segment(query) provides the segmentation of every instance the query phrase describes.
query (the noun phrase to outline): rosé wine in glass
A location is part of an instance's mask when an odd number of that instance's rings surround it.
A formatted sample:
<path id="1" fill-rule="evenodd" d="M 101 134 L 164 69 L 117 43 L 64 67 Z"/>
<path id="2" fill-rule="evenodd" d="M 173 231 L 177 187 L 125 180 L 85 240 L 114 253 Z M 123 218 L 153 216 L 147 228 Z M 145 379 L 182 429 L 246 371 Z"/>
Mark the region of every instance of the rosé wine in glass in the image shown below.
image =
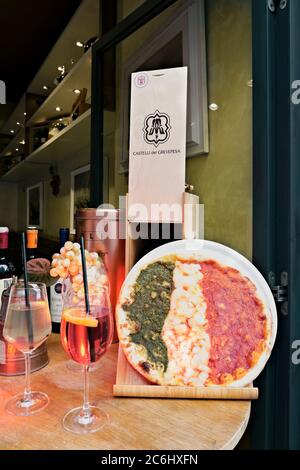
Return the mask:
<path id="1" fill-rule="evenodd" d="M 63 347 L 72 360 L 83 365 L 89 365 L 99 361 L 111 344 L 113 332 L 112 317 L 108 307 L 104 307 L 100 306 L 92 306 L 90 315 L 87 316 L 84 308 L 76 307 L 67 308 L 63 312 L 61 326 L 61 339 Z"/>

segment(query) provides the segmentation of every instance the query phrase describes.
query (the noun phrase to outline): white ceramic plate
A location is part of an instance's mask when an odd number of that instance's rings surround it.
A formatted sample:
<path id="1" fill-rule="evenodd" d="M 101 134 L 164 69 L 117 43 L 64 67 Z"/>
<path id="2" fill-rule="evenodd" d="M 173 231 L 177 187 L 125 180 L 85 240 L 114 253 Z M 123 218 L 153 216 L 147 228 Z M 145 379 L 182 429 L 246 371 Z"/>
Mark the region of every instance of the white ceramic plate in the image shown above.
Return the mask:
<path id="1" fill-rule="evenodd" d="M 127 276 L 122 287 L 119 299 L 119 306 L 128 299 L 132 288 L 141 270 L 149 264 L 154 262 L 167 255 L 173 254 L 178 255 L 191 256 L 195 255 L 197 259 L 202 260 L 211 259 L 236 269 L 244 276 L 248 277 L 256 287 L 257 291 L 257 295 L 264 305 L 266 314 L 268 316 L 271 330 L 267 347 L 256 364 L 246 375 L 227 386 L 240 387 L 250 384 L 260 373 L 263 369 L 271 353 L 275 341 L 277 330 L 277 314 L 276 305 L 270 288 L 262 275 L 249 260 L 234 250 L 216 242 L 205 240 L 179 240 L 161 246 L 148 253 L 136 263 Z"/>

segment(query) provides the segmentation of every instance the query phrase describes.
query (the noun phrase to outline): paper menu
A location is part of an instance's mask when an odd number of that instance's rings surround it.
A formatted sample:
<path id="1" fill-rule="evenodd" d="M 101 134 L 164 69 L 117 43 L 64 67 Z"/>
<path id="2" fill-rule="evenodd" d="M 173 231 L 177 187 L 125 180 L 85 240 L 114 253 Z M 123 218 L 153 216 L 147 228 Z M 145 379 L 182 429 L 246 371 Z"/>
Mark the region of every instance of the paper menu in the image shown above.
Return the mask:
<path id="1" fill-rule="evenodd" d="M 130 142 L 129 155 L 129 177 L 128 208 L 129 220 L 141 222 L 182 222 L 182 198 L 185 187 L 186 131 L 187 87 L 187 67 L 132 73 L 131 81 Z"/>

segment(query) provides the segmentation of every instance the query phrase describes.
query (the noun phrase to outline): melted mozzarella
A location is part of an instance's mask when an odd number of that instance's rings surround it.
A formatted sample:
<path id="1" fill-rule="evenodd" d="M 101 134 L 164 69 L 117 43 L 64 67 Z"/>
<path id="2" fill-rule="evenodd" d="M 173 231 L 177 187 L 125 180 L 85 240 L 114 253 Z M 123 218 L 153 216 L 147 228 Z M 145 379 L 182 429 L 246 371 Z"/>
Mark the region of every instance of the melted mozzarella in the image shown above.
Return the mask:
<path id="1" fill-rule="evenodd" d="M 163 383 L 170 385 L 189 385 L 200 386 L 205 384 L 210 370 L 208 366 L 210 347 L 210 338 L 205 329 L 207 323 L 205 315 L 206 311 L 206 305 L 199 282 L 202 278 L 201 267 L 199 263 L 192 263 L 177 260 L 173 274 L 174 289 L 171 296 L 170 310 L 163 327 L 162 333 L 162 337 L 167 347 L 169 361 L 167 370 L 163 377 Z"/>

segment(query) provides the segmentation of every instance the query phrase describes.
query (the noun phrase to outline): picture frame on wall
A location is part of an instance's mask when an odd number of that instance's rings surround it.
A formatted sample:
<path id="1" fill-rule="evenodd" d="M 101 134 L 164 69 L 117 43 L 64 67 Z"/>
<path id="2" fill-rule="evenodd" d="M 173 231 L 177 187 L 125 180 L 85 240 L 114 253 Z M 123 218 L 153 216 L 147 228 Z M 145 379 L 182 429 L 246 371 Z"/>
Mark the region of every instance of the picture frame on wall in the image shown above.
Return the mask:
<path id="1" fill-rule="evenodd" d="M 75 235 L 75 216 L 78 209 L 89 207 L 90 195 L 90 164 L 89 164 L 74 170 L 71 172 L 70 191 L 70 233 Z"/>
<path id="2" fill-rule="evenodd" d="M 187 0 L 173 14 L 164 25 L 152 34 L 124 64 L 122 70 L 122 89 L 121 118 L 120 163 L 120 173 L 128 172 L 130 97 L 131 74 L 134 72 L 188 66 L 187 126 L 187 134 L 186 157 L 208 154 L 209 149 L 208 120 L 207 83 L 206 47 L 204 0 Z"/>
<path id="3" fill-rule="evenodd" d="M 27 216 L 26 220 L 27 226 L 35 227 L 39 229 L 43 229 L 43 183 L 41 182 L 30 187 L 27 187 L 26 191 L 27 201 Z"/>

